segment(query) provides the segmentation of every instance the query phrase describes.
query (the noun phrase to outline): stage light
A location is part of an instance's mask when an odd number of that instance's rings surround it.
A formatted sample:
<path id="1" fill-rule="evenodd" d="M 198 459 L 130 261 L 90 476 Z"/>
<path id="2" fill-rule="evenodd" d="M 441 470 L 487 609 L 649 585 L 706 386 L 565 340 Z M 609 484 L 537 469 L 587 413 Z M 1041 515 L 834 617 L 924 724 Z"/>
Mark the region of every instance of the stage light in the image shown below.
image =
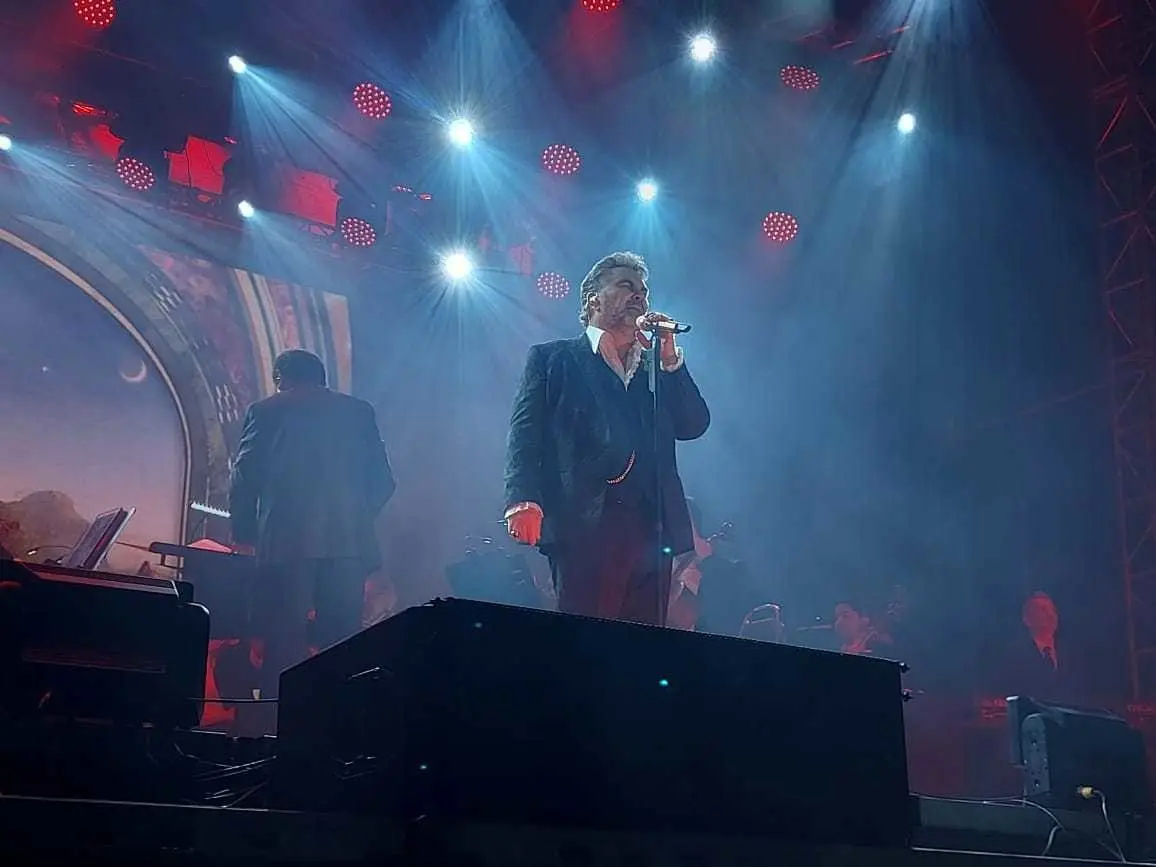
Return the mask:
<path id="1" fill-rule="evenodd" d="M 460 118 L 452 121 L 449 125 L 447 131 L 448 138 L 455 146 L 462 147 L 467 147 L 472 143 L 475 133 L 474 126 L 469 120 Z"/>
<path id="2" fill-rule="evenodd" d="M 570 291 L 569 281 L 563 276 L 555 272 L 543 272 L 536 278 L 536 287 L 539 293 L 550 300 L 561 300 L 567 297 Z"/>
<path id="3" fill-rule="evenodd" d="M 368 118 L 378 120 L 388 118 L 392 111 L 392 100 L 388 93 L 380 86 L 371 82 L 364 82 L 359 84 L 354 88 L 352 97 L 354 105 L 361 114 Z"/>
<path id="4" fill-rule="evenodd" d="M 768 214 L 763 220 L 763 232 L 768 239 L 776 243 L 783 244 L 790 242 L 797 236 L 799 229 L 798 221 L 794 216 L 785 212 L 776 211 Z"/>
<path id="5" fill-rule="evenodd" d="M 245 60 L 239 56 L 234 55 L 228 58 L 228 65 L 231 71 L 238 75 L 244 74 L 247 70 L 247 64 Z"/>
<path id="6" fill-rule="evenodd" d="M 238 212 L 242 218 L 249 219 L 253 217 L 256 212 L 254 206 L 246 200 L 243 200 L 238 203 L 237 208 Z"/>
<path id="7" fill-rule="evenodd" d="M 637 185 L 636 192 L 638 199 L 644 202 L 649 202 L 654 200 L 658 194 L 658 186 L 656 182 L 650 179 L 641 180 Z"/>
<path id="8" fill-rule="evenodd" d="M 13 146 L 13 142 L 12 138 L 4 134 L 0 134 L 0 151 L 6 152 L 11 150 Z"/>
<path id="9" fill-rule="evenodd" d="M 717 45 L 713 37 L 706 33 L 702 33 L 695 36 L 691 41 L 689 49 L 691 58 L 698 63 L 704 63 L 709 61 L 715 56 L 717 49 Z"/>
<path id="10" fill-rule="evenodd" d="M 87 26 L 93 29 L 100 30 L 107 28 L 113 23 L 116 15 L 116 7 L 115 0 L 74 0 L 74 10 L 81 21 Z"/>
<path id="11" fill-rule="evenodd" d="M 444 255 L 441 260 L 441 268 L 446 277 L 456 282 L 462 281 L 470 277 L 474 270 L 474 263 L 470 256 L 462 251 L 455 251 Z"/>
<path id="12" fill-rule="evenodd" d="M 898 118 L 896 127 L 899 132 L 906 135 L 912 133 L 916 127 L 916 117 L 911 113 L 905 112 Z"/>
<path id="13" fill-rule="evenodd" d="M 125 185 L 136 192 L 147 192 L 156 185 L 156 177 L 151 167 L 143 161 L 131 156 L 125 156 L 118 159 L 116 163 L 116 171 L 118 176 Z"/>
<path id="14" fill-rule="evenodd" d="M 599 13 L 612 11 L 620 5 L 620 0 L 582 0 L 584 8 L 589 11 Z"/>
<path id="15" fill-rule="evenodd" d="M 371 223 L 358 217 L 346 217 L 340 221 L 340 230 L 343 238 L 350 247 L 372 247 L 377 241 L 377 235 L 376 231 Z"/>
<path id="16" fill-rule="evenodd" d="M 553 144 L 544 149 L 542 156 L 542 163 L 545 170 L 553 174 L 567 176 L 577 173 L 581 166 L 581 157 L 575 149 L 567 145 L 561 144 Z"/>
<path id="17" fill-rule="evenodd" d="M 786 65 L 780 69 L 780 78 L 784 85 L 793 89 L 806 91 L 818 88 L 821 80 L 819 74 L 810 68 L 796 65 Z"/>

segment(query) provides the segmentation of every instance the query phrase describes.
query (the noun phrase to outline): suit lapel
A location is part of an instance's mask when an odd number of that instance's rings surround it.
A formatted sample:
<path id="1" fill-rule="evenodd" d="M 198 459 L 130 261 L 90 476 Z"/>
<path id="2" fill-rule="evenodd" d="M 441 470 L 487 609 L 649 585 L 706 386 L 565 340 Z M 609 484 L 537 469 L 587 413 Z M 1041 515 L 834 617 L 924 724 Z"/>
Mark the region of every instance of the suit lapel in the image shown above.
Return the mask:
<path id="1" fill-rule="evenodd" d="M 573 384 L 572 391 L 579 402 L 586 406 L 590 417 L 591 430 L 602 431 L 604 436 L 608 436 L 606 409 L 604 395 L 612 380 L 617 380 L 617 376 L 610 368 L 600 354 L 594 352 L 586 335 L 582 334 L 570 342 L 570 350 L 576 365 L 578 382 Z"/>
<path id="2" fill-rule="evenodd" d="M 571 341 L 571 351 L 577 362 L 584 378 L 592 390 L 595 382 L 594 377 L 604 375 L 603 368 L 612 373 L 601 355 L 594 351 L 586 335 L 583 334 Z"/>

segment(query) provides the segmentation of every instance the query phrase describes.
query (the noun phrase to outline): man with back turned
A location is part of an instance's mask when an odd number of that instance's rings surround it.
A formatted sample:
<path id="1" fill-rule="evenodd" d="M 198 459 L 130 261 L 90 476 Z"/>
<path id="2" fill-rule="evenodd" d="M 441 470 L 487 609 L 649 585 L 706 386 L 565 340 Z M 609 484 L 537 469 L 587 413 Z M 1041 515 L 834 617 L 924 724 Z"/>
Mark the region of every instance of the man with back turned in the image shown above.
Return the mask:
<path id="1" fill-rule="evenodd" d="M 700 438 L 710 425 L 710 412 L 685 364 L 673 333 L 659 331 L 658 414 L 657 420 L 643 350 L 651 345 L 644 332 L 670 317 L 649 310 L 648 266 L 634 253 L 615 253 L 597 262 L 581 284 L 581 321 L 586 330 L 577 337 L 531 346 L 511 417 L 505 474 L 506 518 L 509 534 L 521 544 L 538 545 L 549 558 L 561 612 L 663 625 L 670 581 L 670 557 L 693 549 L 690 521 L 676 461 L 675 441 Z M 664 533 L 660 541 L 655 534 L 660 522 Z"/>
<path id="2" fill-rule="evenodd" d="M 252 405 L 247 412 L 231 479 L 230 508 L 234 550 L 256 554 L 258 576 L 253 602 L 253 629 L 265 642 L 261 687 L 263 696 L 275 695 L 279 672 L 305 658 L 311 645 L 322 648 L 342 640 L 360 629 L 366 578 L 381 562 L 373 523 L 396 487 L 372 406 L 364 401 L 327 389 L 324 365 L 317 356 L 303 350 L 289 350 L 274 361 L 273 376 L 277 394 Z"/>

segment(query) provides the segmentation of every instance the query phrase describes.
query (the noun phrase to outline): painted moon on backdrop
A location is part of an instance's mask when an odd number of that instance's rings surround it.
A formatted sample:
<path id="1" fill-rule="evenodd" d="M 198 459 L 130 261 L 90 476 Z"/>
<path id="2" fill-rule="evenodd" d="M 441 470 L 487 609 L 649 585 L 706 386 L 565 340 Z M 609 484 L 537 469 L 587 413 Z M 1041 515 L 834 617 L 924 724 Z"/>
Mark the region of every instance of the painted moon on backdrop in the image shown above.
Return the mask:
<path id="1" fill-rule="evenodd" d="M 122 364 L 119 370 L 119 375 L 124 382 L 131 384 L 139 384 L 144 382 L 148 376 L 148 370 L 146 362 L 142 360 L 137 360 L 135 365 L 131 362 L 126 362 Z"/>

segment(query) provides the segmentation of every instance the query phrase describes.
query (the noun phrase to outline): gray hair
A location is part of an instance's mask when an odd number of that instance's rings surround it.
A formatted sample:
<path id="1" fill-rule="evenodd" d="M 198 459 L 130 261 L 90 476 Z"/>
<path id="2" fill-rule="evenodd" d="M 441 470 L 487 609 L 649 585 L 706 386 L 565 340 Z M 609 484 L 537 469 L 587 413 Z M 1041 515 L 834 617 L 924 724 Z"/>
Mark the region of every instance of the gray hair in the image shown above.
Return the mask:
<path id="1" fill-rule="evenodd" d="M 610 254 L 597 261 L 582 282 L 580 288 L 580 320 L 583 325 L 589 325 L 589 303 L 602 287 L 608 273 L 617 268 L 628 268 L 638 273 L 644 282 L 649 279 L 649 269 L 643 257 L 633 252 L 623 251 Z"/>

